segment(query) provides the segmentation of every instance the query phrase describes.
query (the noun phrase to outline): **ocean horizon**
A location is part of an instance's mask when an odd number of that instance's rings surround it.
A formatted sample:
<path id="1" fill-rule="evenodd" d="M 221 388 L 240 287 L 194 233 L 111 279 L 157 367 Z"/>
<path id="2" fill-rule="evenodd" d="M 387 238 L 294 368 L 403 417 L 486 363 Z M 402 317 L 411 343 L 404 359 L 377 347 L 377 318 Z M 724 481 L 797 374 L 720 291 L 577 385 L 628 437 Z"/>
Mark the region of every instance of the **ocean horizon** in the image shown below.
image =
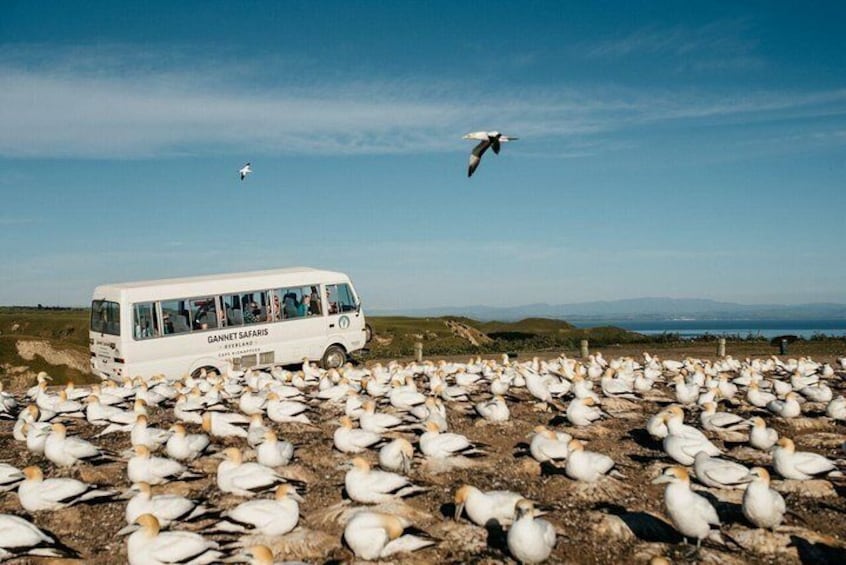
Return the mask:
<path id="1" fill-rule="evenodd" d="M 677 319 L 665 320 L 610 320 L 571 321 L 576 327 L 585 328 L 601 326 L 614 326 L 647 335 L 659 335 L 665 333 L 679 334 L 683 338 L 689 339 L 701 337 L 705 335 L 720 336 L 738 336 L 742 338 L 752 335 L 769 339 L 784 335 L 793 335 L 806 339 L 819 335 L 834 337 L 846 337 L 846 320 L 840 319 L 774 320 L 752 320 L 746 319 L 716 320 Z"/>

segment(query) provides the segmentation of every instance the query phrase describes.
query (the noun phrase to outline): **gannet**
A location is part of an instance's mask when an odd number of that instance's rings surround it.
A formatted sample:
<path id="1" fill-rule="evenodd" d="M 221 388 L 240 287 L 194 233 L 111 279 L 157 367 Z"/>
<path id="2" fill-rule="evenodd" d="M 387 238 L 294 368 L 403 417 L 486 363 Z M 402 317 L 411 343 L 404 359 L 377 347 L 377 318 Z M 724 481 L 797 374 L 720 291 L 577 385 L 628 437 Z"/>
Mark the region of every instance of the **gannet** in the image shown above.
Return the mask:
<path id="1" fill-rule="evenodd" d="M 541 463 L 549 461 L 555 462 L 566 460 L 569 453 L 568 443 L 573 439 L 571 435 L 564 432 L 558 432 L 547 429 L 545 426 L 539 425 L 534 428 L 534 433 L 530 441 L 529 450 L 533 458 Z"/>
<path id="2" fill-rule="evenodd" d="M 522 563 L 540 563 L 548 558 L 556 542 L 556 533 L 554 527 L 547 521 L 536 517 L 536 512 L 532 502 L 522 498 L 516 505 L 516 518 L 508 531 L 507 538 L 507 545 L 511 554 Z"/>
<path id="3" fill-rule="evenodd" d="M 568 455 L 565 469 L 565 473 L 570 479 L 588 482 L 595 482 L 611 471 L 615 464 L 611 458 L 603 454 L 589 451 L 585 451 L 582 442 L 577 439 L 572 439 L 568 444 L 569 455 Z"/>
<path id="4" fill-rule="evenodd" d="M 376 433 L 354 428 L 351 419 L 345 415 L 340 418 L 340 427 L 334 431 L 333 438 L 335 448 L 344 453 L 353 454 L 362 453 L 368 448 L 373 446 L 382 441 L 382 436 Z"/>
<path id="5" fill-rule="evenodd" d="M 694 459 L 694 472 L 697 479 L 702 483 L 707 486 L 715 488 L 744 488 L 749 479 L 749 469 L 740 464 L 710 456 L 706 453 L 702 451 L 697 453 Z"/>
<path id="6" fill-rule="evenodd" d="M 133 448 L 134 455 L 129 460 L 127 466 L 127 475 L 130 482 L 135 483 L 145 482 L 152 485 L 158 485 L 174 480 L 185 480 L 198 478 L 202 476 L 191 472 L 182 464 L 169 458 L 152 456 L 149 449 L 142 445 L 138 445 Z"/>
<path id="7" fill-rule="evenodd" d="M 379 464 L 381 468 L 387 471 L 400 472 L 406 474 L 410 472 L 414 453 L 414 449 L 411 443 L 403 438 L 397 438 L 383 446 L 379 452 Z"/>
<path id="8" fill-rule="evenodd" d="M 30 522 L 20 517 L 8 514 L 0 514 L 0 560 L 26 556 L 59 557 L 79 557 L 73 550 L 65 546 Z"/>
<path id="9" fill-rule="evenodd" d="M 117 535 L 125 535 L 130 534 L 127 543 L 127 558 L 130 565 L 153 565 L 174 563 L 191 563 L 196 565 L 220 562 L 224 555 L 219 550 L 219 545 L 215 542 L 207 539 L 196 533 L 184 531 L 176 531 L 160 532 L 160 525 L 156 517 L 151 514 L 143 514 L 137 518 L 135 522 L 119 531 Z"/>
<path id="10" fill-rule="evenodd" d="M 594 421 L 602 417 L 604 414 L 601 409 L 595 407 L 595 402 L 592 397 L 582 398 L 574 398 L 569 405 L 566 412 L 568 420 L 574 425 L 582 427 L 590 425 Z"/>
<path id="11" fill-rule="evenodd" d="M 473 486 L 465 484 L 458 489 L 454 496 L 455 510 L 454 519 L 458 521 L 464 512 L 471 522 L 479 526 L 486 526 L 492 521 L 498 523 L 502 526 L 506 526 L 513 521 L 516 503 L 525 497 L 519 493 L 501 490 L 483 491 Z"/>
<path id="12" fill-rule="evenodd" d="M 16 489 L 19 483 L 25 479 L 24 474 L 17 467 L 4 463 L 0 463 L 0 492 L 7 492 Z"/>
<path id="13" fill-rule="evenodd" d="M 269 536 L 280 536 L 292 531 L 299 521 L 299 502 L 304 502 L 291 485 L 279 485 L 276 489 L 274 498 L 253 500 L 242 503 L 224 512 L 220 521 L 209 528 L 214 531 L 233 533 L 255 534 Z"/>
<path id="14" fill-rule="evenodd" d="M 35 465 L 23 469 L 25 480 L 18 485 L 18 494 L 21 505 L 26 511 L 33 512 L 47 510 L 58 510 L 81 502 L 98 500 L 103 501 L 113 499 L 118 491 L 102 489 L 95 485 L 91 485 L 71 478 L 50 478 L 45 480 L 41 469 Z"/>
<path id="15" fill-rule="evenodd" d="M 698 549 L 702 540 L 710 535 L 711 525 L 720 526 L 720 521 L 715 509 L 707 499 L 693 492 L 690 488 L 689 474 L 683 467 L 670 467 L 665 470 L 662 475 L 653 480 L 653 484 L 668 483 L 665 492 L 665 507 L 675 529 L 687 538 L 696 538 Z"/>
<path id="16" fill-rule="evenodd" d="M 171 432 L 157 428 L 147 426 L 148 421 L 145 415 L 141 414 L 136 417 L 135 423 L 130 434 L 130 438 L 132 446 L 139 445 L 144 445 L 154 451 L 166 443 L 171 434 Z"/>
<path id="17" fill-rule="evenodd" d="M 505 422 L 510 419 L 510 412 L 507 404 L 502 396 L 497 395 L 486 401 L 476 403 L 474 406 L 475 412 L 487 421 L 498 423 Z"/>
<path id="18" fill-rule="evenodd" d="M 419 437 L 419 450 L 427 457 L 436 458 L 446 458 L 458 455 L 471 455 L 484 453 L 474 446 L 465 436 L 454 433 L 441 433 L 436 423 L 432 422 L 427 422 L 425 426 L 426 431 Z"/>
<path id="19" fill-rule="evenodd" d="M 308 405 L 302 402 L 290 398 L 282 399 L 277 392 L 270 392 L 267 396 L 266 412 L 270 420 L 277 423 L 285 423 L 289 422 L 310 424 L 310 421 L 306 413 L 310 409 Z"/>
<path id="20" fill-rule="evenodd" d="M 470 154 L 468 170 L 468 177 L 472 176 L 479 165 L 483 155 L 489 147 L 493 149 L 494 153 L 498 154 L 502 143 L 516 140 L 520 138 L 503 135 L 503 134 L 496 131 L 481 131 L 469 133 L 463 136 L 463 139 L 481 140 L 473 149 Z"/>
<path id="21" fill-rule="evenodd" d="M 776 430 L 772 428 L 767 428 L 766 423 L 762 418 L 757 416 L 750 419 L 752 426 L 749 439 L 750 445 L 760 450 L 766 451 L 773 447 L 778 440 L 778 434 Z"/>
<path id="22" fill-rule="evenodd" d="M 773 400 L 768 403 L 766 407 L 769 411 L 783 418 L 795 418 L 801 414 L 801 407 L 798 401 L 799 396 L 796 392 L 791 392 L 786 395 L 784 400 Z"/>
<path id="23" fill-rule="evenodd" d="M 226 459 L 217 466 L 217 485 L 222 492 L 231 493 L 241 496 L 253 497 L 256 493 L 273 489 L 278 485 L 285 482 L 284 478 L 271 468 L 257 463 L 250 462 L 244 463 L 241 451 L 234 447 L 223 450 L 222 455 Z"/>
<path id="24" fill-rule="evenodd" d="M 775 529 L 782 522 L 786 507 L 785 501 L 781 495 L 770 487 L 770 475 L 764 468 L 755 467 L 750 470 L 749 478 L 750 482 L 745 491 L 742 502 L 742 510 L 745 517 L 758 528 Z"/>
<path id="25" fill-rule="evenodd" d="M 257 462 L 268 467 L 276 467 L 288 465 L 293 457 L 294 452 L 294 448 L 293 444 L 287 441 L 279 441 L 276 434 L 273 430 L 269 429 L 265 432 L 264 441 L 256 447 Z"/>
<path id="26" fill-rule="evenodd" d="M 391 501 L 425 491 L 425 488 L 414 485 L 407 478 L 392 472 L 387 471 L 373 470 L 368 462 L 360 457 L 354 457 L 351 462 L 351 467 L 345 476 L 345 486 L 348 496 L 355 502 L 373 504 Z"/>
<path id="27" fill-rule="evenodd" d="M 262 393 L 258 393 L 249 386 L 245 391 L 243 391 L 238 400 L 238 407 L 241 412 L 248 416 L 259 415 L 263 414 L 268 400 L 268 396 Z"/>
<path id="28" fill-rule="evenodd" d="M 5 419 L 15 419 L 15 415 L 17 412 L 18 405 L 17 401 L 13 395 L 5 391 L 3 382 L 0 380 L 0 418 Z"/>
<path id="29" fill-rule="evenodd" d="M 435 544 L 433 540 L 410 534 L 404 534 L 405 530 L 411 526 L 411 522 L 402 517 L 383 513 L 366 511 L 359 511 L 353 515 L 345 527 L 343 536 L 345 541 L 357 557 L 370 560 L 388 557 L 397 553 L 414 551 Z"/>
<path id="30" fill-rule="evenodd" d="M 749 427 L 750 423 L 747 419 L 735 414 L 728 412 L 717 412 L 717 405 L 713 402 L 707 402 L 702 405 L 703 410 L 700 414 L 700 420 L 704 429 L 712 431 L 733 431 Z"/>
<path id="31" fill-rule="evenodd" d="M 841 395 L 831 400 L 826 407 L 826 416 L 835 420 L 839 420 L 841 421 L 846 420 L 846 397 Z"/>
<path id="32" fill-rule="evenodd" d="M 359 417 L 359 424 L 362 430 L 374 433 L 381 434 L 391 430 L 401 429 L 405 426 L 405 422 L 400 418 L 391 414 L 381 413 L 376 413 L 376 403 L 372 400 L 368 399 L 362 403 L 363 410 Z"/>
<path id="33" fill-rule="evenodd" d="M 171 522 L 185 522 L 195 520 L 204 517 L 209 513 L 210 509 L 194 501 L 175 494 L 166 494 L 153 495 L 150 485 L 144 482 L 135 483 L 121 498 L 129 498 L 125 510 L 125 519 L 128 524 L 134 523 L 137 518 L 144 514 L 152 514 L 158 519 L 160 526 L 165 527 L 169 526 Z"/>
<path id="34" fill-rule="evenodd" d="M 249 446 L 254 447 L 260 444 L 264 440 L 265 432 L 270 429 L 264 425 L 262 414 L 258 414 L 254 414 L 250 416 L 250 423 L 247 430 L 247 442 Z"/>
<path id="35" fill-rule="evenodd" d="M 180 461 L 191 461 L 199 457 L 210 445 L 210 440 L 208 436 L 204 434 L 187 434 L 185 428 L 182 424 L 177 423 L 170 427 L 172 434 L 167 441 L 166 448 L 167 455 L 173 459 Z"/>
<path id="36" fill-rule="evenodd" d="M 239 170 L 240 180 L 243 181 L 246 177 L 247 175 L 253 172 L 251 168 L 251 166 L 250 162 L 248 162 Z"/>
<path id="37" fill-rule="evenodd" d="M 788 438 L 781 438 L 773 449 L 773 467 L 781 476 L 787 479 L 800 480 L 812 479 L 817 475 L 825 474 L 836 469 L 834 462 L 819 454 L 810 452 L 797 452 L 793 441 Z"/>
<path id="38" fill-rule="evenodd" d="M 245 416 L 240 414 L 215 412 L 205 412 L 202 416 L 202 426 L 203 430 L 213 436 L 220 437 L 237 437 L 248 438 L 248 432 L 242 426 L 248 425 L 251 421 Z"/>
<path id="39" fill-rule="evenodd" d="M 87 461 L 103 459 L 104 455 L 99 448 L 87 441 L 76 437 L 67 437 L 66 427 L 59 422 L 51 425 L 51 430 L 46 439 L 44 446 L 44 456 L 53 463 L 61 467 L 69 467 L 81 461 Z"/>
<path id="40" fill-rule="evenodd" d="M 51 424 L 44 422 L 31 422 L 23 425 L 22 431 L 26 434 L 25 439 L 27 448 L 31 453 L 44 455 L 46 441 L 51 430 Z"/>
<path id="41" fill-rule="evenodd" d="M 663 440 L 664 451 L 672 458 L 683 465 L 692 465 L 696 454 L 700 451 L 705 451 L 708 455 L 717 456 L 723 453 L 699 430 L 683 423 L 683 412 L 680 407 L 675 406 L 667 409 L 664 418 L 667 425 L 669 434 Z"/>
<path id="42" fill-rule="evenodd" d="M 812 402 L 825 403 L 831 401 L 833 394 L 832 389 L 823 383 L 817 383 L 817 384 L 804 387 L 798 390 L 801 395 Z"/>

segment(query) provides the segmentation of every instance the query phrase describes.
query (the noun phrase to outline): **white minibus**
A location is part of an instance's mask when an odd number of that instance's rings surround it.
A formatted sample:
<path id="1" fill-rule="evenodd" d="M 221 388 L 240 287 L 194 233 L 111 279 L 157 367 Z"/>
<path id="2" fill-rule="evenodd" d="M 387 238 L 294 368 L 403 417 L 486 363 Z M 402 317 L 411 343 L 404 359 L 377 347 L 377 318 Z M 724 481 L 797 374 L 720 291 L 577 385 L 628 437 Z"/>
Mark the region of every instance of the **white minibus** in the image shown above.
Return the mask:
<path id="1" fill-rule="evenodd" d="M 300 267 L 295 268 L 102 285 L 94 290 L 91 309 L 90 338 L 91 371 L 98 377 L 120 381 L 136 377 L 148 378 L 160 374 L 176 377 L 213 370 L 223 374 L 229 369 L 239 370 L 320 360 L 324 368 L 337 367 L 346 362 L 350 353 L 364 348 L 370 337 L 359 298 L 348 276 L 342 273 Z"/>

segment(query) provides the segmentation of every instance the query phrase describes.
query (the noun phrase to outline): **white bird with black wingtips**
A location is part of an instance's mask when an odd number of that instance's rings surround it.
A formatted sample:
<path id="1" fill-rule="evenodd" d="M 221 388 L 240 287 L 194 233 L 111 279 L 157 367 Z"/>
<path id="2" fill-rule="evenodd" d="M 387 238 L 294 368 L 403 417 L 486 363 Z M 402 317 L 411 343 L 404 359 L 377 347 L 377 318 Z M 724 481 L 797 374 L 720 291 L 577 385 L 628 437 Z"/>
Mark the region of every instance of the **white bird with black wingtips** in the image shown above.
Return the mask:
<path id="1" fill-rule="evenodd" d="M 469 158 L 468 177 L 472 176 L 479 165 L 482 157 L 488 148 L 492 148 L 495 154 L 499 153 L 501 147 L 501 143 L 517 140 L 518 138 L 505 135 L 497 131 L 482 131 L 465 134 L 462 139 L 472 139 L 480 141 L 473 149 Z"/>
<path id="2" fill-rule="evenodd" d="M 245 179 L 247 175 L 253 172 L 251 168 L 251 164 L 252 163 L 248 162 L 239 170 L 239 173 L 241 181 Z"/>

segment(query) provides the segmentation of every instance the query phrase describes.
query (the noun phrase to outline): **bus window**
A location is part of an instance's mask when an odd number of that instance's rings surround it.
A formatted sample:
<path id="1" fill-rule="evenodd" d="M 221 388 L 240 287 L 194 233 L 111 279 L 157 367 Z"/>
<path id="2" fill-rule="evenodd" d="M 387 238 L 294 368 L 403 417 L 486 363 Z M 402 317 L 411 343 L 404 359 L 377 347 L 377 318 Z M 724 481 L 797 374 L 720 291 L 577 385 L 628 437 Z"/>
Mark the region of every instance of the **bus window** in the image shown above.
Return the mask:
<path id="1" fill-rule="evenodd" d="M 188 313 L 184 306 L 184 301 L 180 300 L 161 301 L 161 308 L 162 312 L 164 333 L 165 335 L 178 334 L 190 332 Z"/>
<path id="2" fill-rule="evenodd" d="M 189 300 L 189 306 L 192 316 L 193 329 L 198 330 L 213 329 L 218 327 L 218 318 L 216 308 L 216 301 L 215 297 L 204 297 Z"/>
<path id="3" fill-rule="evenodd" d="M 244 322 L 240 299 L 239 295 L 225 295 L 222 297 L 224 310 L 226 313 L 226 326 L 238 326 L 243 325 Z"/>
<path id="4" fill-rule="evenodd" d="M 352 290 L 348 284 L 341 284 L 337 286 L 338 304 L 341 312 L 348 312 L 355 311 L 357 308 L 356 302 Z"/>
<path id="5" fill-rule="evenodd" d="M 255 291 L 246 293 L 241 296 L 242 312 L 244 324 L 251 324 L 266 321 L 266 297 L 264 292 Z"/>
<path id="6" fill-rule="evenodd" d="M 116 302 L 101 300 L 93 300 L 91 310 L 91 331 L 106 334 L 120 336 L 120 305 Z"/>
<path id="7" fill-rule="evenodd" d="M 154 314 L 155 310 L 155 303 L 140 303 L 134 304 L 134 318 L 133 322 L 134 332 L 134 339 L 141 340 L 159 335 L 158 330 L 158 325 Z"/>
<path id="8" fill-rule="evenodd" d="M 309 288 L 309 294 L 310 298 L 309 307 L 309 315 L 317 316 L 321 315 L 322 311 L 321 304 L 321 300 L 317 285 L 311 285 Z"/>

